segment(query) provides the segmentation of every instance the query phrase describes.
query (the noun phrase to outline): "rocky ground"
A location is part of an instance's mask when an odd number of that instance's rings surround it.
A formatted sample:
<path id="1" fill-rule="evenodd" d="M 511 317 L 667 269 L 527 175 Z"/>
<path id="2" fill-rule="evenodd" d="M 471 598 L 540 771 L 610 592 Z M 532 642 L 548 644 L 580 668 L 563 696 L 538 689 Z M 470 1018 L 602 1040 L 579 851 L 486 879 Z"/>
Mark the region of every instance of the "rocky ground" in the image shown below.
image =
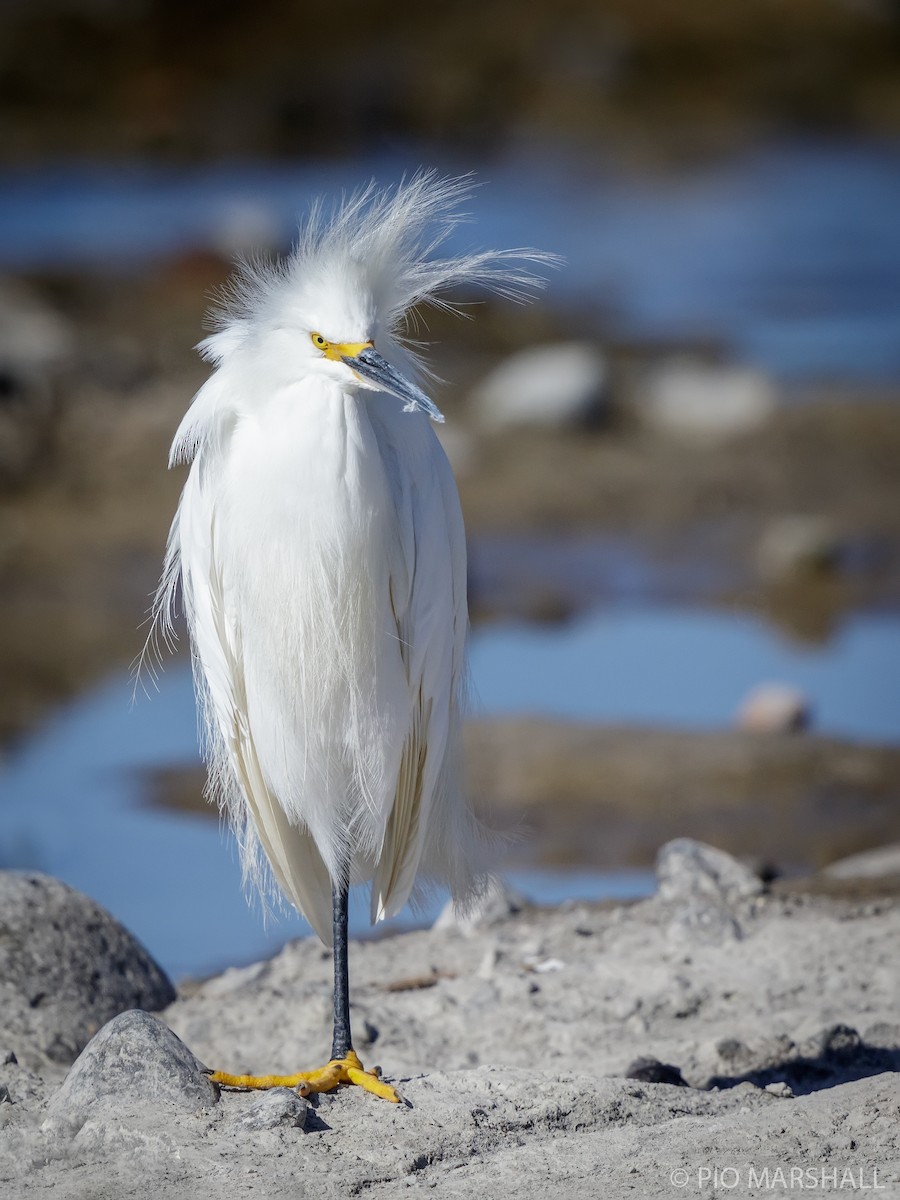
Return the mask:
<path id="1" fill-rule="evenodd" d="M 478 921 L 461 924 L 445 915 L 434 929 L 353 945 L 351 955 L 357 1049 L 368 1064 L 378 1062 L 405 1098 L 398 1108 L 350 1089 L 308 1102 L 285 1090 L 257 1095 L 215 1090 L 200 1063 L 228 1070 L 293 1070 L 320 1057 L 327 1044 L 331 969 L 326 951 L 312 939 L 288 945 L 275 959 L 181 988 L 177 1000 L 156 1017 L 134 1010 L 104 1026 L 68 1071 L 58 1047 L 48 1056 L 49 1025 L 37 1026 L 33 977 L 7 992 L 0 1029 L 0 1184 L 8 1197 L 114 1197 L 395 1195 L 400 1188 L 452 1196 L 763 1195 L 801 1185 L 827 1191 L 871 1189 L 900 1197 L 900 1029 L 896 1009 L 900 925 L 896 852 L 843 869 L 844 895 L 825 895 L 816 887 L 768 888 L 747 868 L 720 852 L 683 838 L 660 852 L 658 894 L 643 903 L 540 911 L 502 893 Z M 23 877 L 6 876 L 3 947 L 28 941 L 36 910 L 15 899 Z M 71 1031 L 96 1001 L 89 981 L 56 1012 L 57 1033 Z M 67 941 L 74 947 L 81 937 L 76 901 L 71 901 Z M 20 978 L 9 955 L 3 964 L 8 984 Z M 866 896 L 846 885 L 868 872 Z M 98 972 L 115 971 L 115 963 L 99 955 Z"/>

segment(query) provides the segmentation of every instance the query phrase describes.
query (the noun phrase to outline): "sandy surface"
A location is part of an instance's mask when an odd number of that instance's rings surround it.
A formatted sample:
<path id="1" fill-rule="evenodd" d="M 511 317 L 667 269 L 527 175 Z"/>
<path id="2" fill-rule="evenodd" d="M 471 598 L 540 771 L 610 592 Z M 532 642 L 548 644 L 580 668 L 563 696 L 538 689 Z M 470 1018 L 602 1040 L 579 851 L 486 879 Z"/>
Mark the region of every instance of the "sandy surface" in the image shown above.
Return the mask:
<path id="1" fill-rule="evenodd" d="M 351 1089 L 321 1099 L 308 1111 L 288 1094 L 207 1093 L 192 1057 L 150 1019 L 148 1050 L 128 1046 L 128 1029 L 94 1039 L 59 1093 L 64 1067 L 7 1064 L 0 1075 L 14 1102 L 0 1104 L 0 1194 L 7 1196 L 112 1197 L 372 1195 L 434 1190 L 439 1196 L 764 1195 L 801 1186 L 830 1191 L 878 1189 L 883 1196 L 900 1196 L 900 1022 L 898 1018 L 900 903 L 886 894 L 866 900 L 768 892 L 736 861 L 684 841 L 664 862 L 658 896 L 635 905 L 537 910 L 498 902 L 492 918 L 353 945 L 350 958 L 357 1048 L 367 1064 L 379 1063 L 407 1100 L 397 1108 Z M 329 1042 L 330 962 L 318 942 L 292 943 L 273 960 L 184 987 L 162 1017 L 202 1062 L 227 1070 L 295 1070 L 320 1060 Z M 659 1065 L 625 1076 L 638 1057 L 659 1059 L 683 1085 L 645 1081 L 661 1075 Z M 104 1058 L 93 1048 L 105 1037 Z"/>

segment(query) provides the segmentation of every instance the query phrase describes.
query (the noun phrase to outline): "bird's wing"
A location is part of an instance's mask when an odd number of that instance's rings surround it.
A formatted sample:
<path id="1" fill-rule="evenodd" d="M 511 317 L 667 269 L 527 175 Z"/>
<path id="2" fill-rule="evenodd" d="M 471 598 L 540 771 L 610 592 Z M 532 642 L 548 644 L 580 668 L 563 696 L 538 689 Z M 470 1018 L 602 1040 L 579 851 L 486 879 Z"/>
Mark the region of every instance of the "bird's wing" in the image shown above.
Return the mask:
<path id="1" fill-rule="evenodd" d="M 400 446 L 386 447 L 384 431 L 378 431 L 392 481 L 400 535 L 389 568 L 390 601 L 410 696 L 410 723 L 399 766 L 397 785 L 372 886 L 371 915 L 373 922 L 397 914 L 410 896 L 429 833 L 435 834 L 435 807 L 455 803 L 456 752 L 459 729 L 459 694 L 464 673 L 467 622 L 465 537 L 455 482 L 442 448 L 424 419 L 418 422 L 419 444 L 406 436 Z M 391 469 L 392 454 L 404 453 L 403 469 Z M 401 413 L 399 420 L 412 425 L 411 416 Z"/>
<path id="2" fill-rule="evenodd" d="M 193 465 L 173 527 L 175 550 L 179 556 L 186 613 L 195 647 L 195 676 L 206 728 L 211 785 L 229 819 L 240 846 L 245 880 L 259 885 L 264 876 L 256 841 L 265 853 L 278 884 L 327 946 L 331 943 L 331 887 L 329 875 L 310 834 L 290 821 L 265 781 L 249 722 L 240 625 L 231 607 L 217 554 L 215 504 L 204 489 L 202 462 L 198 459 Z"/>

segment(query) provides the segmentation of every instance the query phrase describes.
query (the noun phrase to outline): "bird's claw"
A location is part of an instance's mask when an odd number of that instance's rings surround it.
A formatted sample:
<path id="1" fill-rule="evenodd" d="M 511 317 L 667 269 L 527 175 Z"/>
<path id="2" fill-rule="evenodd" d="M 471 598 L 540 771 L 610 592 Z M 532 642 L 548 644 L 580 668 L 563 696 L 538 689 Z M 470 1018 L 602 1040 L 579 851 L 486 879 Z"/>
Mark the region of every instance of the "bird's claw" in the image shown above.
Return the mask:
<path id="1" fill-rule="evenodd" d="M 343 1084 L 360 1086 L 369 1092 L 393 1103 L 400 1103 L 401 1097 L 391 1085 L 382 1081 L 379 1067 L 366 1070 L 355 1052 L 351 1048 L 342 1059 L 333 1059 L 321 1068 L 284 1076 L 271 1075 L 265 1076 L 235 1075 L 217 1071 L 210 1073 L 210 1080 L 222 1087 L 242 1090 L 286 1087 L 295 1089 L 301 1096 L 329 1092 Z"/>

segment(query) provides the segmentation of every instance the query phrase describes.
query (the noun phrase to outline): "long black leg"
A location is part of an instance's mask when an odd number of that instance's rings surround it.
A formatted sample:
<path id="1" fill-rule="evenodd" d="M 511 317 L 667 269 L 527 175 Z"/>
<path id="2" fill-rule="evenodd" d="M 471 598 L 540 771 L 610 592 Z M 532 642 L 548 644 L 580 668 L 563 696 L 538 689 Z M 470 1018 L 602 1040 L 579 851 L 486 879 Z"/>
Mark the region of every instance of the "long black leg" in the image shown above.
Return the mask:
<path id="1" fill-rule="evenodd" d="M 334 1005 L 334 1029 L 331 1059 L 342 1059 L 352 1047 L 350 1023 L 348 955 L 348 902 L 349 888 L 347 882 L 332 882 L 333 916 Z"/>

